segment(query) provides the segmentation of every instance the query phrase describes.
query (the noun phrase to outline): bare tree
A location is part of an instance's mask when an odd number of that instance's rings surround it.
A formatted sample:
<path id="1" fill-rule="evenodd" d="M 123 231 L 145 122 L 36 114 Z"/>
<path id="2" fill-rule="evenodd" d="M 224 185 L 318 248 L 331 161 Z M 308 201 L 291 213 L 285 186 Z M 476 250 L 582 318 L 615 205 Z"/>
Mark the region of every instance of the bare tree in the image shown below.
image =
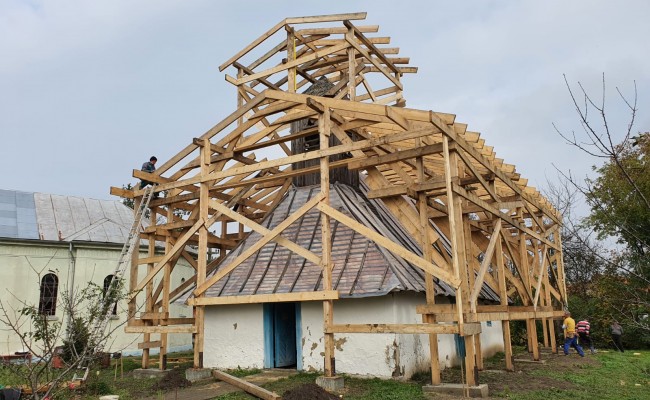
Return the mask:
<path id="1" fill-rule="evenodd" d="M 8 365 L 8 370 L 29 388 L 32 393 L 31 399 L 47 398 L 66 387 L 61 385 L 72 379 L 73 375 L 95 359 L 97 350 L 103 348 L 116 330 L 122 327 L 124 323 L 117 324 L 106 330 L 93 332 L 93 327 L 98 326 L 98 322 L 112 311 L 112 305 L 124 298 L 124 294 L 119 284 L 111 285 L 112 290 L 107 291 L 91 282 L 82 289 L 73 292 L 65 289 L 57 305 L 63 311 L 63 315 L 70 323 L 64 328 L 62 323 L 57 320 L 51 320 L 35 305 L 18 300 L 18 307 L 0 301 L 0 323 L 4 324 L 20 341 L 24 349 L 31 354 L 33 362 Z M 57 357 L 63 358 L 63 368 L 57 369 L 53 368 L 52 362 Z"/>
<path id="2" fill-rule="evenodd" d="M 574 218 L 571 212 L 564 229 L 565 254 L 571 254 L 570 246 L 577 245 L 583 250 L 576 253 L 580 257 L 572 261 L 577 265 L 587 257 L 592 257 L 591 276 L 568 276 L 582 282 L 594 277 L 593 273 L 602 274 L 600 295 L 608 295 L 607 304 L 612 310 L 612 317 L 625 320 L 627 324 L 643 331 L 650 331 L 650 322 L 646 316 L 650 311 L 650 301 L 647 289 L 650 285 L 650 261 L 648 254 L 650 247 L 650 134 L 635 132 L 634 127 L 637 114 L 637 92 L 635 83 L 632 96 L 627 97 L 616 87 L 620 103 L 629 116 L 624 129 L 615 129 L 610 124 L 606 107 L 606 82 L 603 74 L 601 98 L 596 102 L 578 81 L 578 90 L 573 90 L 565 75 L 565 82 L 580 122 L 581 130 L 567 133 L 554 125 L 556 132 L 570 145 L 589 155 L 602 164 L 593 168 L 595 177 L 576 177 L 569 171 L 558 170 L 562 179 L 559 186 L 549 186 L 557 195 L 556 200 L 582 195 L 591 209 L 590 215 L 582 219 Z M 607 251 L 600 240 L 613 236 L 622 247 L 612 248 Z"/>

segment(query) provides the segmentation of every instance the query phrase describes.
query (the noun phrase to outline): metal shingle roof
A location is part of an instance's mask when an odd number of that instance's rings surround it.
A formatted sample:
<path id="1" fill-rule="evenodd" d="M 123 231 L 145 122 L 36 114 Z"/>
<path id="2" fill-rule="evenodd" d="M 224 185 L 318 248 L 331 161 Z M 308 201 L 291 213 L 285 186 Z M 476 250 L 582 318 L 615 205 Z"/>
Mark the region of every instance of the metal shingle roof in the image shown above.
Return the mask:
<path id="1" fill-rule="evenodd" d="M 341 297 L 356 297 L 381 296 L 393 291 L 408 291 L 425 292 L 424 272 L 407 261 L 376 244 L 371 240 L 332 219 L 332 259 L 334 266 L 332 273 L 334 289 L 338 290 Z M 271 241 L 205 292 L 206 297 L 230 296 L 314 291 L 323 289 L 321 268 L 276 243 Z M 330 194 L 330 205 L 336 209 L 417 254 L 422 254 L 419 245 L 383 205 L 380 200 L 369 200 L 361 193 L 346 185 L 333 184 Z M 314 208 L 283 231 L 282 236 L 317 254 L 321 254 L 320 212 Z M 261 225 L 271 230 L 320 192 L 320 187 L 301 187 L 292 189 L 278 206 L 267 215 Z M 243 251 L 261 239 L 260 233 L 252 232 L 222 262 L 218 268 L 226 267 Z M 437 295 L 455 296 L 453 288 L 443 282 L 435 282 Z M 497 301 L 498 296 L 488 287 L 481 292 L 481 297 Z M 184 300 L 191 294 L 189 290 L 180 300 Z"/>

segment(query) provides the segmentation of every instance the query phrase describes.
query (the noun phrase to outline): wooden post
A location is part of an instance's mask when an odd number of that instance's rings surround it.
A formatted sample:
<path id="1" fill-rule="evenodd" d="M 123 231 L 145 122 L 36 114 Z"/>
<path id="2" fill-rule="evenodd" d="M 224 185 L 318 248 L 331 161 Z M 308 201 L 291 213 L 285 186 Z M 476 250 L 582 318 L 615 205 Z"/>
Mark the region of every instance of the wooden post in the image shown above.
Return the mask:
<path id="1" fill-rule="evenodd" d="M 170 289 L 172 265 L 169 261 L 164 268 L 162 295 L 162 307 L 161 305 L 163 315 L 169 316 L 170 306 Z M 164 332 L 160 334 L 161 342 L 159 363 L 159 367 L 162 371 L 166 369 L 167 359 L 168 337 L 168 333 Z M 165 239 L 165 251 L 166 253 L 170 252 L 173 247 L 172 239 L 170 235 L 167 235 Z M 174 217 L 173 208 L 168 206 L 166 218 L 168 222 L 173 220 Z M 167 325 L 167 321 L 161 323 L 161 325 Z"/>
<path id="2" fill-rule="evenodd" d="M 324 290 L 332 290 L 332 278 L 331 274 L 333 267 L 331 259 L 331 228 L 329 216 L 321 212 L 322 257 L 323 279 L 323 286 Z M 332 377 L 336 375 L 334 350 L 334 334 L 330 333 L 324 332 L 324 348 L 325 346 L 324 375 L 327 377 Z M 329 148 L 329 139 L 331 132 L 331 127 L 330 112 L 329 108 L 325 108 L 322 114 L 319 115 L 319 131 L 320 149 L 323 150 Z M 329 205 L 330 199 L 329 156 L 320 157 L 321 192 L 323 196 L 323 203 Z M 327 300 L 323 302 L 324 320 L 324 328 L 330 328 L 333 324 L 333 300 Z"/>
<path id="3" fill-rule="evenodd" d="M 287 36 L 286 53 L 288 62 L 294 61 L 295 57 L 295 39 L 295 35 L 292 29 L 287 29 Z M 296 67 L 292 67 L 287 70 L 287 84 L 288 86 L 287 91 L 291 93 L 296 93 Z"/>
<path id="4" fill-rule="evenodd" d="M 502 232 L 499 232 L 500 238 L 496 243 L 495 252 L 495 256 L 497 267 L 498 289 L 500 300 L 500 304 L 504 306 L 508 306 L 508 300 L 506 283 L 505 268 L 506 268 L 503 255 L 502 236 Z M 504 346 L 504 355 L 506 367 L 506 370 L 510 371 L 514 371 L 511 336 L 509 320 L 503 320 L 501 321 Z"/>
<path id="5" fill-rule="evenodd" d="M 356 101 L 356 66 L 355 49 L 352 45 L 347 49 L 348 61 L 348 97 L 350 101 Z M 352 28 L 348 28 L 348 33 L 347 31 L 346 37 L 348 41 L 357 41 L 354 35 L 354 31 Z"/>
<path id="6" fill-rule="evenodd" d="M 155 312 L 153 298 L 153 280 L 145 286 L 145 312 Z M 155 256 L 155 235 L 151 234 L 148 237 L 148 257 L 152 257 Z M 149 366 L 150 356 L 150 348 L 143 349 L 142 362 L 142 368 L 146 370 Z M 156 213 L 154 209 L 150 209 L 149 221 L 151 225 L 156 225 Z M 151 342 L 151 333 L 143 333 L 143 342 Z M 148 273 L 152 271 L 154 267 L 154 263 L 148 263 Z M 146 322 L 147 326 L 152 324 L 152 320 L 147 320 Z"/>
<path id="7" fill-rule="evenodd" d="M 447 195 L 449 226 L 452 245 L 452 253 L 453 269 L 455 277 L 460 279 L 460 284 L 456 291 L 456 308 L 458 311 L 458 324 L 461 330 L 464 324 L 463 317 L 463 309 L 468 308 L 469 290 L 467 279 L 467 264 L 465 256 L 465 243 L 462 212 L 462 200 L 453 190 L 452 183 L 452 179 L 458 179 L 458 155 L 454 152 L 450 152 L 449 145 L 449 139 L 447 135 L 443 135 L 443 151 L 445 167 L 445 179 Z M 474 372 L 475 368 L 475 354 L 472 336 L 464 336 L 466 351 L 465 363 L 467 372 L 466 377 L 466 383 L 470 386 L 476 386 L 477 382 Z"/>
<path id="8" fill-rule="evenodd" d="M 203 368 L 204 328 L 205 306 L 195 305 L 194 310 L 195 324 L 196 330 L 194 348 L 194 358 L 193 363 L 195 368 Z M 196 279 L 197 287 L 204 283 L 206 279 L 208 227 L 203 224 L 198 231 L 199 237 Z M 199 211 L 199 218 L 206 222 L 209 219 L 208 208 L 210 198 L 208 182 L 204 181 L 200 184 L 199 203 L 198 202 Z M 205 139 L 200 151 L 200 172 L 201 176 L 205 176 L 210 172 L 211 150 L 211 142 L 207 139 Z M 204 292 L 197 297 L 204 297 Z"/>
<path id="9" fill-rule="evenodd" d="M 428 209 L 426 192 L 420 191 L 418 194 L 418 206 L 420 218 L 420 228 L 421 232 L 420 239 L 424 260 L 432 262 L 432 246 L 429 237 L 430 224 L 428 214 Z M 438 339 L 437 334 L 429 334 L 430 358 L 431 376 L 432 384 L 437 385 L 441 383 L 439 356 Z M 435 304 L 435 288 L 432 274 L 425 273 L 425 280 L 426 300 L 427 304 L 431 305 Z M 416 158 L 416 164 L 419 183 L 425 182 L 424 166 L 422 157 Z M 423 322 L 428 323 L 436 323 L 434 314 L 423 314 Z M 421 138 L 416 138 L 416 147 L 422 146 Z"/>

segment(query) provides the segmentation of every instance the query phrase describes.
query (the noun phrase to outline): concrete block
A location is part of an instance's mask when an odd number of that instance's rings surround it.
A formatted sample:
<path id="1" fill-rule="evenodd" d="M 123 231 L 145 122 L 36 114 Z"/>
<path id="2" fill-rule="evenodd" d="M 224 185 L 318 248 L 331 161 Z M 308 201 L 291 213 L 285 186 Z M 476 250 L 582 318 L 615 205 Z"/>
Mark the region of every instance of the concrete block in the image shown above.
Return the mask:
<path id="1" fill-rule="evenodd" d="M 449 394 L 460 397 L 465 395 L 465 385 L 457 384 L 444 383 L 439 385 L 429 385 L 423 386 L 422 390 L 425 395 L 430 394 L 434 395 L 437 394 Z M 489 393 L 487 384 L 481 384 L 477 386 L 469 386 L 469 397 L 474 398 L 487 398 Z"/>
<path id="2" fill-rule="evenodd" d="M 326 390 L 332 392 L 338 392 L 344 389 L 344 378 L 341 376 L 328 377 L 322 376 L 316 377 L 316 384 Z"/>
<path id="3" fill-rule="evenodd" d="M 140 369 L 142 368 L 133 370 L 133 378 L 143 379 L 144 378 L 159 379 L 167 375 L 170 370 L 150 369 Z"/>
<path id="4" fill-rule="evenodd" d="M 212 370 L 205 368 L 188 368 L 185 372 L 185 376 L 187 380 L 193 383 L 199 381 L 203 380 L 212 379 Z"/>

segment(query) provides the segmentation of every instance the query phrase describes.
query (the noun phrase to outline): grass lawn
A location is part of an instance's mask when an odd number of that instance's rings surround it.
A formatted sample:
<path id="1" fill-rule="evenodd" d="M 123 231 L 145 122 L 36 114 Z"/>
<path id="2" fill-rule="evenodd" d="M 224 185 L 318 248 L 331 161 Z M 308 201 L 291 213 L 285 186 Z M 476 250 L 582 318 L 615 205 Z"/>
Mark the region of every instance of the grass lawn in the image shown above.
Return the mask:
<path id="1" fill-rule="evenodd" d="M 542 353 L 543 364 L 515 362 L 516 372 L 504 372 L 503 353 L 485 361 L 485 370 L 479 373 L 479 382 L 489 384 L 491 398 L 499 398 L 535 400 L 579 400 L 583 399 L 650 400 L 650 351 L 627 352 L 623 353 L 603 351 L 581 358 L 574 354 L 567 356 Z M 62 389 L 53 399 L 95 399 L 104 394 L 118 394 L 121 400 L 133 400 L 161 394 L 164 390 L 173 390 L 177 380 L 168 378 L 163 380 L 133 378 L 130 372 L 140 366 L 140 358 L 124 357 L 124 374 L 121 378 L 119 370 L 115 379 L 115 359 L 112 367 L 93 371 L 88 379 L 85 391 L 72 392 Z M 424 400 L 421 387 L 428 382 L 428 374 L 420 374 L 409 382 L 375 379 L 363 379 L 345 375 L 345 389 L 340 394 L 344 399 L 355 400 L 385 399 L 390 400 Z M 314 382 L 319 373 L 301 373 L 267 384 L 265 388 L 282 395 L 286 391 Z M 178 377 L 182 376 L 185 369 L 191 367 L 191 354 L 169 354 L 169 368 L 176 367 Z M 460 368 L 451 368 L 443 371 L 443 383 L 462 383 Z M 15 385 L 19 383 L 8 372 L 8 368 L 0 368 L 0 385 Z M 219 396 L 215 400 L 249 400 L 255 398 L 247 394 L 240 392 Z M 261 372 L 258 370 L 235 370 L 228 373 L 242 377 Z M 528 354 L 519 349 L 515 359 L 528 359 Z M 178 398 L 182 398 L 182 389 L 178 389 Z M 437 396 L 441 399 L 450 399 L 454 397 Z"/>

